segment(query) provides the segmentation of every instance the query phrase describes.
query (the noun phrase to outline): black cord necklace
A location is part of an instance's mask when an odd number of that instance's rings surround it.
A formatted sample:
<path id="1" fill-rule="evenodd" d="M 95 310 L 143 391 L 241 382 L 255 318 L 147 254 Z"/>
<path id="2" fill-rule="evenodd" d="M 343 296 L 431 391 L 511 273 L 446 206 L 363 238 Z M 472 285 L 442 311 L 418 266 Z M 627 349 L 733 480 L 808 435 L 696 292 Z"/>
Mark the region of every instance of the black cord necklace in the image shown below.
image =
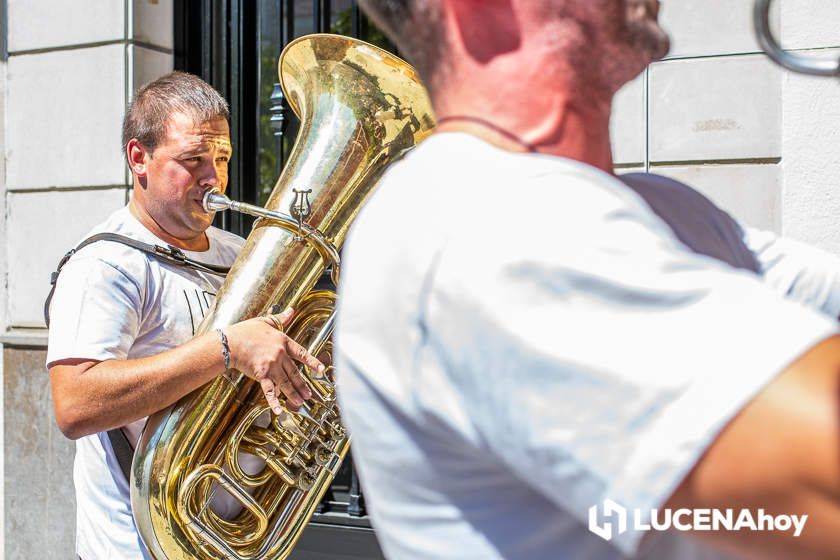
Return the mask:
<path id="1" fill-rule="evenodd" d="M 440 125 L 449 122 L 467 122 L 479 125 L 492 131 L 500 135 L 522 147 L 528 152 L 535 153 L 537 150 L 535 146 L 523 140 L 516 135 L 487 120 L 478 117 L 466 115 L 450 115 L 438 119 L 436 124 Z"/>

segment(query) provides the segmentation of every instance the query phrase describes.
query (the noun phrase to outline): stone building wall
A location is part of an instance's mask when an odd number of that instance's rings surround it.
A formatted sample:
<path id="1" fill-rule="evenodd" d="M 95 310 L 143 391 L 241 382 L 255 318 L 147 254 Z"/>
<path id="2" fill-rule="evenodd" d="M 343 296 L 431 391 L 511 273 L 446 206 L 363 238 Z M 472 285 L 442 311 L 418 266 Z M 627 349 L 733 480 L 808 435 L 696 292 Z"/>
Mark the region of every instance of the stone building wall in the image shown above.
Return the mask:
<path id="1" fill-rule="evenodd" d="M 0 366 L 3 382 L 3 423 L 0 466 L 5 472 L 1 503 L 3 524 L 0 558 L 74 559 L 75 507 L 72 488 L 73 443 L 64 438 L 53 421 L 48 374 L 44 366 L 46 333 L 42 316 L 42 303 L 47 292 L 49 275 L 62 255 L 93 226 L 127 201 L 129 178 L 120 147 L 120 126 L 126 105 L 135 87 L 172 69 L 173 0 L 3 0 L 8 55 L 0 64 L 0 221 L 0 344 L 3 348 Z"/>
<path id="2" fill-rule="evenodd" d="M 772 64 L 759 48 L 752 25 L 753 0 L 661 0 L 661 21 L 672 37 L 672 48 L 666 60 L 652 64 L 639 78 L 621 91 L 616 101 L 613 124 L 614 156 L 619 171 L 646 170 L 676 178 L 695 186 L 747 224 L 811 242 L 834 252 L 840 252 L 840 223 L 835 218 L 840 207 L 840 162 L 834 153 L 840 116 L 840 81 L 791 74 Z M 776 0 L 772 20 L 784 47 L 835 61 L 840 41 L 840 11 L 832 0 Z"/>

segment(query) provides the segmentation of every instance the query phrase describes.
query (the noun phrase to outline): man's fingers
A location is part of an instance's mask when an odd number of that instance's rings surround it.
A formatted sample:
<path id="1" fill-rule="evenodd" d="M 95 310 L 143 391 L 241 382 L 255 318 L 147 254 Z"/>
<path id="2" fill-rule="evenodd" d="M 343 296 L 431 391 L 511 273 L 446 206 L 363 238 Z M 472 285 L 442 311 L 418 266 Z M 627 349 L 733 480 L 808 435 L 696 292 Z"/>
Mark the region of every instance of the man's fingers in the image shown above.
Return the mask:
<path id="1" fill-rule="evenodd" d="M 304 400 L 305 400 L 292 383 L 285 372 L 281 372 L 276 375 L 275 384 L 282 392 L 286 397 L 287 406 L 292 410 L 297 410 L 302 405 Z"/>
<path id="2" fill-rule="evenodd" d="M 294 315 L 294 309 L 288 306 L 281 314 L 276 315 L 281 322 L 284 328 L 288 326 L 292 319 Z"/>
<path id="3" fill-rule="evenodd" d="M 285 374 L 291 382 L 298 394 L 302 396 L 304 400 L 311 398 L 311 391 L 302 374 L 299 372 L 297 364 L 290 359 L 285 359 L 282 364 Z"/>
<path id="4" fill-rule="evenodd" d="M 295 360 L 322 374 L 326 371 L 326 366 L 311 354 L 302 346 L 290 338 L 289 337 L 286 348 L 289 355 Z"/>
<path id="5" fill-rule="evenodd" d="M 291 322 L 294 315 L 294 311 L 291 307 L 287 307 L 282 313 L 273 313 L 270 311 L 265 315 L 259 318 L 265 323 L 271 326 L 282 333 L 285 333 L 285 329 Z"/>
<path id="6" fill-rule="evenodd" d="M 268 404 L 274 413 L 278 415 L 283 411 L 279 400 L 276 394 L 274 382 L 268 378 L 264 378 L 259 381 L 265 396 Z"/>
<path id="7" fill-rule="evenodd" d="M 259 316 L 254 318 L 266 324 L 272 328 L 278 330 L 277 325 L 272 317 L 278 317 L 276 316 L 267 315 L 263 316 Z"/>
<path id="8" fill-rule="evenodd" d="M 286 401 L 287 407 L 291 410 L 297 410 L 302 404 L 304 400 L 300 393 L 294 387 L 284 373 L 280 373 L 276 381 L 269 378 L 264 378 L 259 381 L 269 406 L 276 416 L 282 414 L 282 406 L 277 394 L 278 388 L 286 397 Z"/>

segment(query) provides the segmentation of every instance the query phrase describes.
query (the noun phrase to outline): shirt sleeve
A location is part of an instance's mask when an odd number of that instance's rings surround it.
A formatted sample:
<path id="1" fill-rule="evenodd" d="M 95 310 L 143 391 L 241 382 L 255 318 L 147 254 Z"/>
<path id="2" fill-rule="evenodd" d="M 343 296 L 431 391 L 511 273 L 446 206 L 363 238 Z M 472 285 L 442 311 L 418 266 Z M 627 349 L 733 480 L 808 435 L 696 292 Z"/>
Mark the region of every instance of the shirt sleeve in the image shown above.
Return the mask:
<path id="1" fill-rule="evenodd" d="M 772 232 L 759 230 L 742 225 L 744 232 L 744 242 L 756 256 L 766 283 L 779 293 L 793 300 L 819 310 L 836 319 L 840 316 L 840 258 L 826 251 L 798 241 L 778 236 Z"/>
<path id="2" fill-rule="evenodd" d="M 61 271 L 51 305 L 50 314 L 51 319 L 47 357 L 47 367 L 59 360 L 74 358 L 103 361 L 109 359 L 125 359 L 132 344 L 138 334 L 141 320 L 142 298 L 140 284 L 114 265 L 95 257 L 82 257 L 71 260 Z"/>
<path id="3" fill-rule="evenodd" d="M 483 232 L 482 245 L 493 248 L 491 258 L 468 243 L 448 246 L 441 258 L 428 305 L 430 340 L 475 430 L 497 458 L 538 491 L 586 525 L 589 508 L 609 498 L 631 510 L 638 508 L 643 516 L 664 503 L 728 421 L 770 381 L 805 350 L 836 331 L 836 322 L 774 293 L 754 275 L 695 254 L 629 215 L 615 215 L 596 229 L 581 229 L 576 239 L 555 237 L 553 242 L 527 236 L 527 232 Z M 634 554 L 644 533 L 631 530 L 611 541 L 625 553 Z"/>

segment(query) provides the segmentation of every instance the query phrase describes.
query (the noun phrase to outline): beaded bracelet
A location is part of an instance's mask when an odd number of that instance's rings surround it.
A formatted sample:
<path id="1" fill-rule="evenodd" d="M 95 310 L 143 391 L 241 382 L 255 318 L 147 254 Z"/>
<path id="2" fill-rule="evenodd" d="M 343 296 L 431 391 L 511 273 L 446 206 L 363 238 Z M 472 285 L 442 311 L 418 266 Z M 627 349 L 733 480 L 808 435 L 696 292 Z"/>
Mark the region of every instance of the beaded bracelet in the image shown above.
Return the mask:
<path id="1" fill-rule="evenodd" d="M 224 359 L 224 367 L 226 372 L 230 367 L 230 351 L 227 338 L 222 329 L 215 329 L 219 334 L 222 346 L 222 351 Z"/>

